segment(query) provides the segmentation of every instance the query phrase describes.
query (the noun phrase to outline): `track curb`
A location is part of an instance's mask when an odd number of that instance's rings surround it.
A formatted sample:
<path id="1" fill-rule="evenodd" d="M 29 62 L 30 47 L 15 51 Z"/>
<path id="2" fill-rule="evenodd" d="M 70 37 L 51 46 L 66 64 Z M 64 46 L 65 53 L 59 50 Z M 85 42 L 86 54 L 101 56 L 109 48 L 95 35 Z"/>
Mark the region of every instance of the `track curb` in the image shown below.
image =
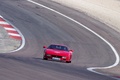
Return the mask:
<path id="1" fill-rule="evenodd" d="M 4 28 L 7 32 L 10 38 L 12 38 L 18 40 L 22 40 L 22 38 L 18 31 L 14 28 L 15 27 L 4 18 L 1 16 L 0 17 L 0 26 Z"/>

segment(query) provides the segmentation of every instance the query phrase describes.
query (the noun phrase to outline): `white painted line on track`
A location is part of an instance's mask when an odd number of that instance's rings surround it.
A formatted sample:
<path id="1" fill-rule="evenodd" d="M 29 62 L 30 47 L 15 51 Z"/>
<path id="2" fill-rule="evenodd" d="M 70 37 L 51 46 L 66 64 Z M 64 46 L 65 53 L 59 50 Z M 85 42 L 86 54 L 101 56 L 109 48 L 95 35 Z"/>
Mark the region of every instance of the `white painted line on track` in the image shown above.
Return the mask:
<path id="1" fill-rule="evenodd" d="M 22 49 L 23 49 L 23 48 L 25 45 L 25 39 L 23 35 L 19 30 L 19 29 L 15 27 L 15 26 L 5 19 L 9 24 L 15 28 L 15 29 L 20 35 L 22 39 L 21 46 L 17 49 L 9 52 L 11 53 L 12 52 L 16 52 Z M 2 18 L 3 18 L 3 17 L 2 16 Z"/>
<path id="2" fill-rule="evenodd" d="M 22 37 L 22 41 L 21 46 L 17 49 L 10 52 L 11 54 L 11 52 L 15 52 L 20 50 L 23 49 L 24 45 L 25 47 L 25 39 L 21 32 L 13 25 L 11 24 L 17 31 L 20 35 Z"/>
<path id="3" fill-rule="evenodd" d="M 0 14 L 0 18 L 4 18 L 1 16 Z"/>
<path id="4" fill-rule="evenodd" d="M 87 68 L 87 70 L 88 70 L 95 73 L 103 75 L 107 75 L 106 74 L 100 73 L 94 70 L 95 69 L 105 69 L 112 68 L 118 65 L 120 60 L 120 58 L 117 51 L 116 50 L 112 45 L 112 44 L 105 39 L 97 33 L 86 26 L 82 24 L 76 20 L 66 15 L 64 15 L 64 14 L 57 11 L 53 9 L 43 5 L 32 0 L 26 0 L 32 3 L 47 9 L 56 13 L 74 22 L 86 29 L 91 32 L 102 40 L 107 44 L 109 45 L 109 46 L 113 51 L 116 57 L 116 60 L 114 64 L 110 66 L 104 67 L 95 67 Z"/>
<path id="5" fill-rule="evenodd" d="M 2 16 L 0 14 L 0 18 L 1 18 L 7 22 L 7 23 L 13 27 L 14 28 L 7 28 L 6 26 L 2 26 L 7 30 L 11 31 L 15 31 L 19 33 L 20 34 L 16 34 L 12 33 L 12 34 L 10 32 L 7 34 L 12 35 L 15 35 L 13 37 L 17 36 L 15 37 L 21 37 L 22 41 L 20 47 L 17 49 L 9 52 L 9 53 L 18 51 L 22 49 L 25 45 L 25 39 L 21 32 L 18 30 L 20 29 L 18 29 L 12 24 Z"/>

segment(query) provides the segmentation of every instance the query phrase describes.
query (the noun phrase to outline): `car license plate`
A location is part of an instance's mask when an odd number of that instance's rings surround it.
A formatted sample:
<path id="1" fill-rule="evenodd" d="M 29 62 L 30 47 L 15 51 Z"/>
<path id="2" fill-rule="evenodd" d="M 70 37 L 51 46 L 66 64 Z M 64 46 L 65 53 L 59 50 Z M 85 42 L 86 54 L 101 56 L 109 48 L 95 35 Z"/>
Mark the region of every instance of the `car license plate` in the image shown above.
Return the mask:
<path id="1" fill-rule="evenodd" d="M 55 60 L 60 60 L 60 58 L 53 57 L 52 59 Z"/>

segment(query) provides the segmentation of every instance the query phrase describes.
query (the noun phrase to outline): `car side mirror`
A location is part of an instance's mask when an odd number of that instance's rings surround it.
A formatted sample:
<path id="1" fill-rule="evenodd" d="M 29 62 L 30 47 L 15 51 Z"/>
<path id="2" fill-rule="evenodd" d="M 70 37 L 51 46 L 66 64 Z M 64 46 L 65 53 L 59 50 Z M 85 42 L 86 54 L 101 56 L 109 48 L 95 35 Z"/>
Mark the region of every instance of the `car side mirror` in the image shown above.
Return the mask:
<path id="1" fill-rule="evenodd" d="M 69 52 L 73 53 L 73 50 L 69 50 Z"/>
<path id="2" fill-rule="evenodd" d="M 46 48 L 46 46 L 43 46 L 43 48 Z"/>

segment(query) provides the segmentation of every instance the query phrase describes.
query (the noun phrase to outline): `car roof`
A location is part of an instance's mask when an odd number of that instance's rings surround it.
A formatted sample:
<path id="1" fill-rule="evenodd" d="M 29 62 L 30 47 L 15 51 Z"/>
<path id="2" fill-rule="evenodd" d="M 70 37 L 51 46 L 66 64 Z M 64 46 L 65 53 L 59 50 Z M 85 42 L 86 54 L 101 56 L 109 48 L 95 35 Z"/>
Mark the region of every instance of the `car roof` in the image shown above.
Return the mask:
<path id="1" fill-rule="evenodd" d="M 68 47 L 66 45 L 62 44 L 50 44 L 53 45 L 65 46 Z"/>

